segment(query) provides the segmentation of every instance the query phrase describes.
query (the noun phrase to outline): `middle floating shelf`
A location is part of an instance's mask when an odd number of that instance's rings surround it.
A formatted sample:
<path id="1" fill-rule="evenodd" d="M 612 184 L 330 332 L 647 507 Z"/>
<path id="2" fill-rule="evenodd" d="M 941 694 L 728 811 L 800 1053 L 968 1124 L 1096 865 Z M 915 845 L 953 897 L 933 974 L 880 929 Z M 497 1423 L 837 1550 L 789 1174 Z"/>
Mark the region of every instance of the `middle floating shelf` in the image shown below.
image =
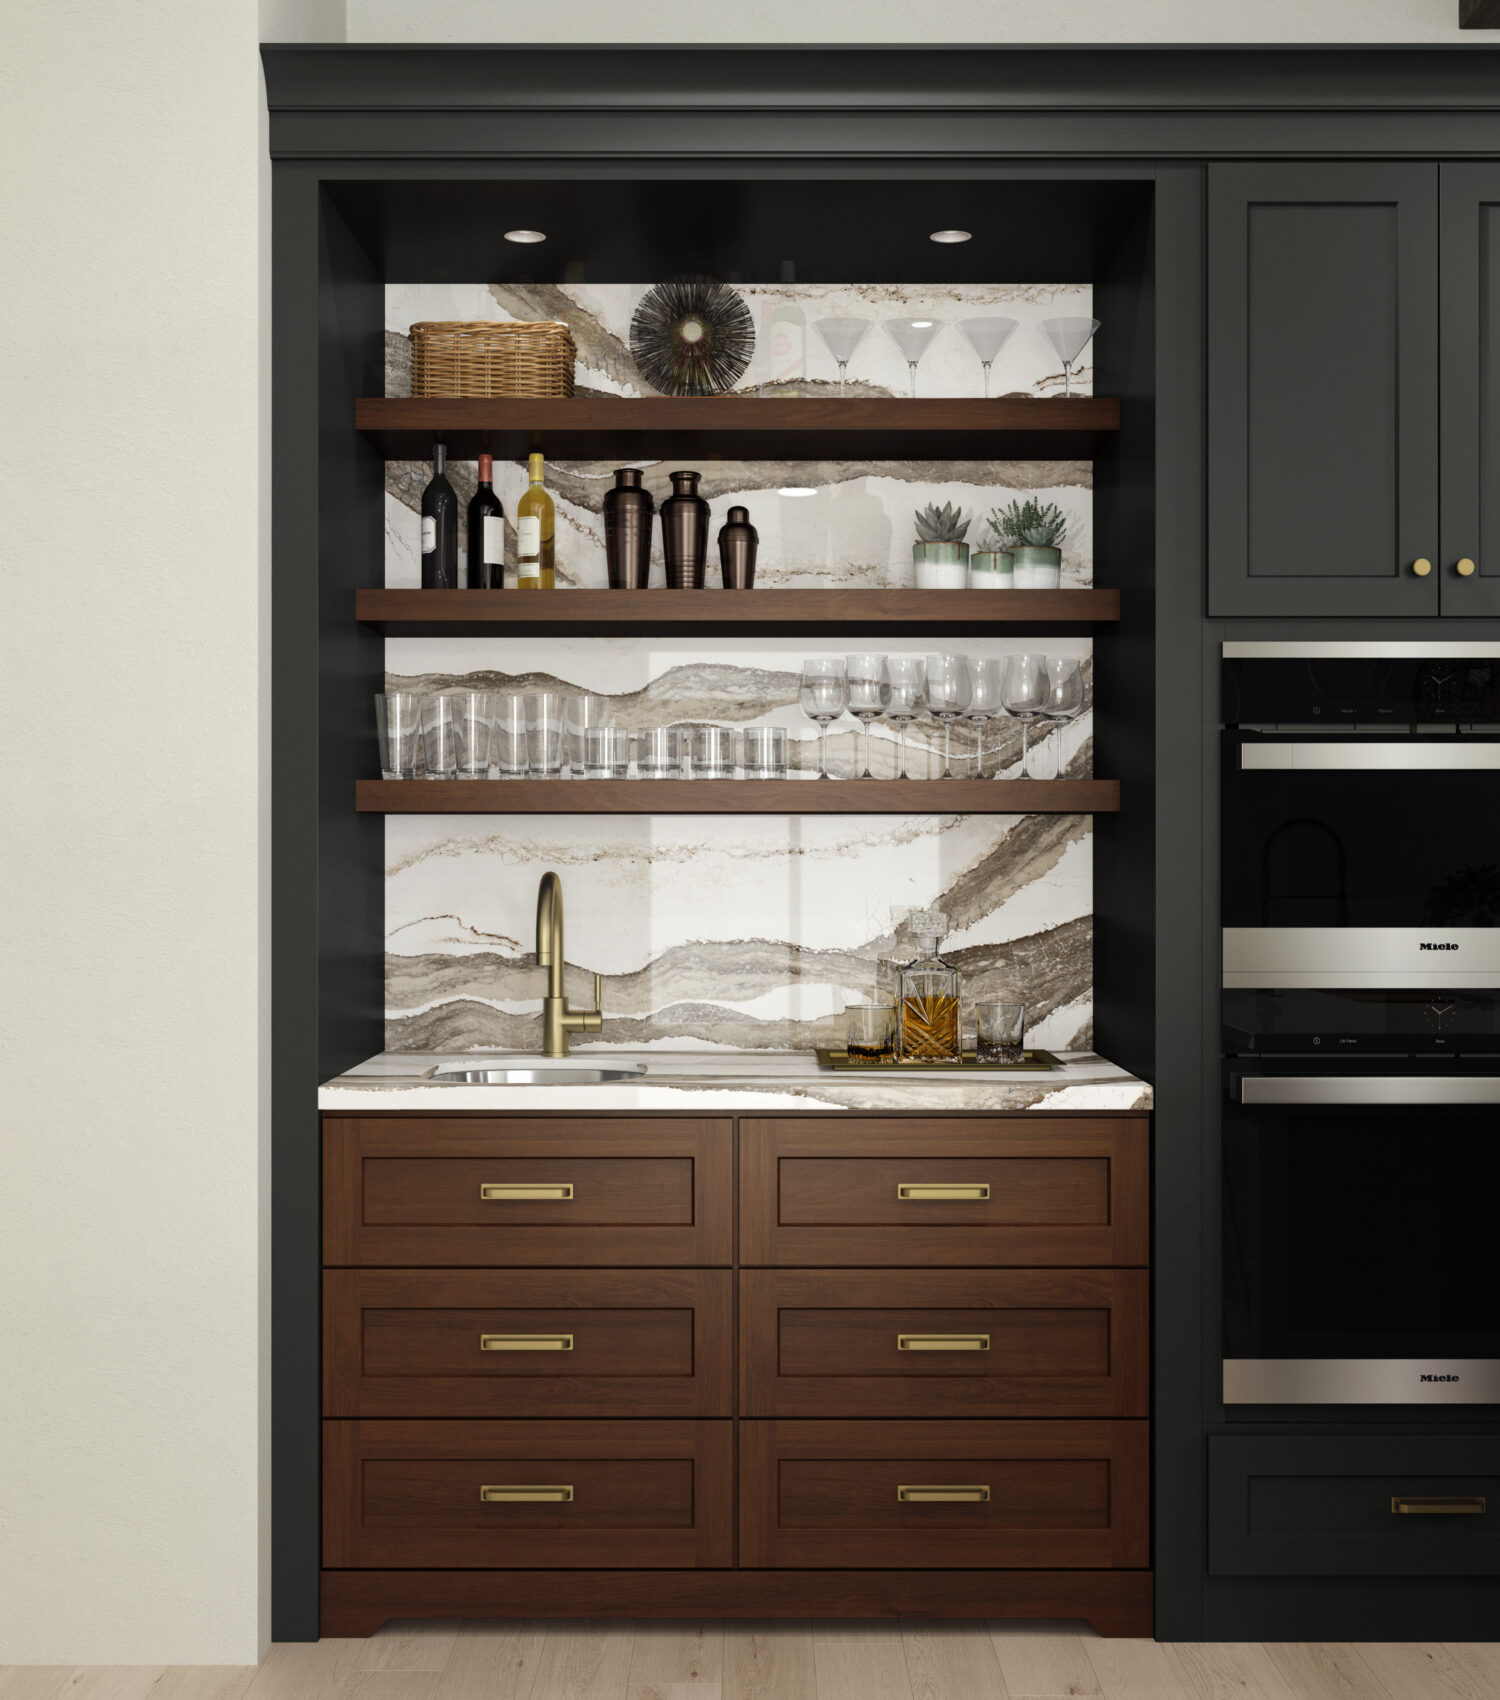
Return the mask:
<path id="1" fill-rule="evenodd" d="M 521 779 L 515 780 L 361 780 L 356 783 L 357 812 L 396 814 L 660 815 L 751 814 L 774 815 L 1109 813 L 1120 809 L 1118 780 L 953 779 L 949 780 L 622 780 Z"/>

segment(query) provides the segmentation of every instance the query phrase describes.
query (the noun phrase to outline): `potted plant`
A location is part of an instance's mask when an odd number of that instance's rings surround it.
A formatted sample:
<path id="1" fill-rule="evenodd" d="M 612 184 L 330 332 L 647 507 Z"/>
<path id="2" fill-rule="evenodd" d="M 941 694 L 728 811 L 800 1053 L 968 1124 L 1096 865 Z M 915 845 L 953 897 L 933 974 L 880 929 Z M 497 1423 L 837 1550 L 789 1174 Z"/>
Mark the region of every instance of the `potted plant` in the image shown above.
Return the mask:
<path id="1" fill-rule="evenodd" d="M 971 520 L 964 517 L 962 511 L 949 503 L 940 508 L 932 505 L 917 511 L 915 517 L 917 540 L 912 547 L 917 587 L 922 589 L 965 588 L 968 582 L 969 548 L 965 538 Z"/>
<path id="2" fill-rule="evenodd" d="M 1032 498 L 1024 502 L 1014 501 L 1006 509 L 992 511 L 988 524 L 1013 557 L 1015 588 L 1056 588 L 1060 581 L 1061 551 L 1058 546 L 1066 535 L 1067 518 L 1055 504 L 1041 505 Z"/>
<path id="3" fill-rule="evenodd" d="M 1014 583 L 1014 556 L 1005 546 L 1002 538 L 991 522 L 981 547 L 971 552 L 969 582 L 972 589 L 1010 589 Z"/>

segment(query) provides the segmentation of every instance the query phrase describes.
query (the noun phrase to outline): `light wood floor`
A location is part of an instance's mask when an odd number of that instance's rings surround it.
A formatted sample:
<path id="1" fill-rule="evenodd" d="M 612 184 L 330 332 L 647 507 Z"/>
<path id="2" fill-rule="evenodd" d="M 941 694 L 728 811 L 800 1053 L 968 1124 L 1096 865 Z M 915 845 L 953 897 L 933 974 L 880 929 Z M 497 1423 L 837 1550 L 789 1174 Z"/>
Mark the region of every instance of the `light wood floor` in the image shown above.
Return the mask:
<path id="1" fill-rule="evenodd" d="M 258 1667 L 0 1667 L 0 1700 L 1072 1700 L 1500 1700 L 1500 1644 L 1174 1644 L 1099 1639 L 1083 1625 L 906 1622 L 895 1623 L 548 1623 L 391 1625 L 372 1639 L 277 1645 Z"/>

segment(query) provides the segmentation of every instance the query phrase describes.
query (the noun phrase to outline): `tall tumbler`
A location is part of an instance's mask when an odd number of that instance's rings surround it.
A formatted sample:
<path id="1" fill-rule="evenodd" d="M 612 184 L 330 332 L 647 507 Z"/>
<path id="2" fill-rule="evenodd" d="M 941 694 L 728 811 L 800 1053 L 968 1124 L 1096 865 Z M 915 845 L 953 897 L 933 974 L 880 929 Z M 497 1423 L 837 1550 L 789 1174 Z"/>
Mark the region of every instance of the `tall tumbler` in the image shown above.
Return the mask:
<path id="1" fill-rule="evenodd" d="M 670 474 L 674 493 L 662 503 L 660 508 L 666 569 L 666 583 L 669 588 L 704 588 L 710 510 L 708 502 L 696 493 L 701 475 L 695 471 L 677 471 Z"/>
<path id="2" fill-rule="evenodd" d="M 649 583 L 652 522 L 655 510 L 654 498 L 642 485 L 641 468 L 628 467 L 615 470 L 616 486 L 604 494 L 603 504 L 608 580 L 611 589 L 646 588 Z"/>

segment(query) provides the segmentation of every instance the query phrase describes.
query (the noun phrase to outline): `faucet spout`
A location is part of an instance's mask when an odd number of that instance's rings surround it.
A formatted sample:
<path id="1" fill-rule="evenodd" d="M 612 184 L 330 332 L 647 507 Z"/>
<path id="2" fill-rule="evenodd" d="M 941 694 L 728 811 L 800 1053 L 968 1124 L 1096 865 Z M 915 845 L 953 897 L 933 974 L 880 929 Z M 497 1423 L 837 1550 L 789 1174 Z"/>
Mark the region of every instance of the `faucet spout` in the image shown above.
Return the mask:
<path id="1" fill-rule="evenodd" d="M 572 1032 L 599 1032 L 602 1028 L 601 998 L 602 982 L 600 974 L 594 974 L 595 1007 L 591 1010 L 573 1011 L 564 992 L 565 951 L 562 888 L 556 872 L 548 871 L 542 877 L 538 890 L 536 955 L 538 966 L 547 968 L 547 992 L 543 1000 L 543 1055 L 550 1058 L 563 1058 L 569 1056 L 569 1039 Z"/>

